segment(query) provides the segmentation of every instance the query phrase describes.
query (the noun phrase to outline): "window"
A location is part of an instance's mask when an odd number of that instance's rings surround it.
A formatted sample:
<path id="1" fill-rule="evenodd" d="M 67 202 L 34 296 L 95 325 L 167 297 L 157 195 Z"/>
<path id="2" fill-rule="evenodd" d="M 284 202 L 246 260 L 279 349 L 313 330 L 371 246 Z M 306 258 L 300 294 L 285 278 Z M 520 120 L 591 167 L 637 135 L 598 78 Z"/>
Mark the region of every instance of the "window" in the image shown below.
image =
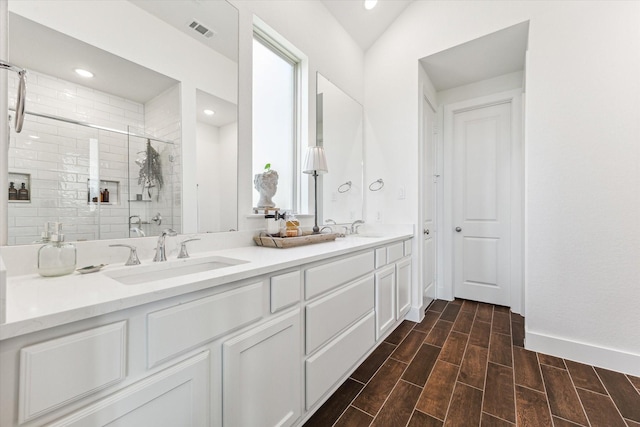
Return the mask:
<path id="1" fill-rule="evenodd" d="M 298 154 L 298 88 L 300 60 L 257 29 L 253 41 L 253 132 L 252 161 L 254 174 L 263 172 L 265 165 L 270 164 L 272 170 L 276 170 L 279 176 L 277 193 L 273 198 L 274 203 L 282 210 L 298 210 L 297 158 Z M 259 195 L 254 189 L 253 206 L 257 206 Z"/>

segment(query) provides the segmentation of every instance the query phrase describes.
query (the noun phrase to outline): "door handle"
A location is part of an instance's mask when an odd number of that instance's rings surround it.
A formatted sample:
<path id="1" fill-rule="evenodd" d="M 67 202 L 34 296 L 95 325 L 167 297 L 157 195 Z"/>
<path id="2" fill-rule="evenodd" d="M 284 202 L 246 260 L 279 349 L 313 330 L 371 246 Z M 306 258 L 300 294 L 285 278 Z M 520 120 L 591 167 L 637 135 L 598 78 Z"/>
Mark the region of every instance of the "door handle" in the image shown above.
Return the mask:
<path id="1" fill-rule="evenodd" d="M 424 229 L 423 232 L 423 234 L 428 235 L 430 234 L 430 230 L 428 229 Z"/>
<path id="2" fill-rule="evenodd" d="M 460 227 L 456 227 L 455 230 L 457 232 L 461 232 L 462 230 L 462 228 Z"/>

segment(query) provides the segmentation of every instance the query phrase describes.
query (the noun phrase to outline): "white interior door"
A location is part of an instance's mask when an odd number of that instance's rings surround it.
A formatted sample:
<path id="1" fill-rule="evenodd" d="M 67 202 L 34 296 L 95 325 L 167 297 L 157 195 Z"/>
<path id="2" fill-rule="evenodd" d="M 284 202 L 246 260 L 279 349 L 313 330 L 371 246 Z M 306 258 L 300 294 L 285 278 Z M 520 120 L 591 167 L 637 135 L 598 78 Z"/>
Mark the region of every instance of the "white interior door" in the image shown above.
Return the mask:
<path id="1" fill-rule="evenodd" d="M 510 236 L 510 159 L 511 137 L 511 103 L 506 103 L 481 107 L 455 113 L 453 119 L 453 250 L 453 269 L 454 293 L 456 297 L 509 306 Z"/>
<path id="2" fill-rule="evenodd" d="M 423 98 L 423 169 L 424 173 L 423 177 L 424 181 L 423 190 L 423 205 L 422 209 L 423 213 L 422 271 L 423 283 L 423 298 L 425 306 L 435 299 L 436 281 L 436 250 L 435 227 L 436 223 L 435 219 L 436 207 L 436 186 L 437 184 L 435 163 L 436 165 L 435 111 L 426 98 Z"/>

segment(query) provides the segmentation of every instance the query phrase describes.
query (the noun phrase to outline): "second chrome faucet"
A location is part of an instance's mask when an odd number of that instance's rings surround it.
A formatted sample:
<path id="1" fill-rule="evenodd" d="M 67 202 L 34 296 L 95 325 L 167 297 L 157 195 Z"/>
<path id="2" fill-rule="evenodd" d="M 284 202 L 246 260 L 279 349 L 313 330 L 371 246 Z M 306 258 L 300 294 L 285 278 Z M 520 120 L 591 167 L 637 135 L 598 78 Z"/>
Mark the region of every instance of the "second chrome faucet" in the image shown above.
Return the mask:
<path id="1" fill-rule="evenodd" d="M 163 230 L 160 234 L 158 238 L 155 255 L 153 261 L 155 262 L 162 261 L 166 261 L 165 240 L 166 236 L 177 236 L 178 233 L 174 230 L 170 228 Z"/>

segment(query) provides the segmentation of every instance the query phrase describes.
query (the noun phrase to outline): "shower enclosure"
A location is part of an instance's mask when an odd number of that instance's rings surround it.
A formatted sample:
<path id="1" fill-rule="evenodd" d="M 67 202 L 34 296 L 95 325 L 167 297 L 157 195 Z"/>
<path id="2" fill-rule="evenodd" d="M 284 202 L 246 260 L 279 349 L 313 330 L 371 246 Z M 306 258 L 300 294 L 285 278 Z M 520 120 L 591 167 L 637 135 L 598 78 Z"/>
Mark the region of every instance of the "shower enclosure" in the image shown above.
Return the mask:
<path id="1" fill-rule="evenodd" d="M 45 221 L 61 221 L 66 240 L 73 241 L 122 238 L 158 234 L 161 229 L 173 228 L 179 231 L 180 225 L 178 192 L 181 172 L 174 142 L 154 137 L 131 127 L 126 130 L 119 130 L 42 113 L 34 113 L 26 111 L 22 133 L 10 132 L 9 173 L 10 188 L 16 188 L 16 197 L 8 202 L 8 244 L 28 244 L 40 240 Z"/>

